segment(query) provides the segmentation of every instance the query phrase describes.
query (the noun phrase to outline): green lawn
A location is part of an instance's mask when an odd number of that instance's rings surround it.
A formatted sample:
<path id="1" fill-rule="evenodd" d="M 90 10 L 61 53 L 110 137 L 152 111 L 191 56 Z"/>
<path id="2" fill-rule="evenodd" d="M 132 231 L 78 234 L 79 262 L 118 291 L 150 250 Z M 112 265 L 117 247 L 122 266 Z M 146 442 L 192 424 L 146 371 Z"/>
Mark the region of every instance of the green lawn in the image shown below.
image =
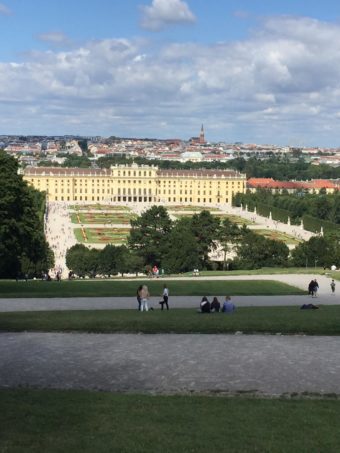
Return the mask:
<path id="1" fill-rule="evenodd" d="M 340 402 L 336 399 L 314 399 L 292 398 L 263 399 L 247 397 L 189 396 L 161 396 L 112 394 L 104 392 L 45 390 L 0 390 L 0 451 L 11 453 L 59 453 L 63 452 L 102 453 L 112 452 L 127 453 L 161 453 L 252 452 L 283 453 L 290 452 L 327 453 L 339 451 L 340 437 L 338 422 L 340 415 Z"/>
<path id="2" fill-rule="evenodd" d="M 240 307 L 232 314 L 217 313 L 205 314 L 197 313 L 196 309 L 178 309 L 172 308 L 168 311 L 161 311 L 157 306 L 156 310 L 142 313 L 135 310 L 98 310 L 22 312 L 0 313 L 0 331 L 84 332 L 99 333 L 143 333 L 147 334 L 166 333 L 182 333 L 221 334 L 233 333 L 240 331 L 246 334 L 263 333 L 277 334 L 340 335 L 340 306 L 322 306 L 317 310 L 300 310 L 298 302 L 296 306 L 276 307 Z M 196 305 L 199 306 L 199 298 Z"/>
<path id="3" fill-rule="evenodd" d="M 81 228 L 75 228 L 74 233 L 78 242 L 83 243 L 113 244 L 122 244 L 127 241 L 127 237 L 129 233 L 129 228 L 84 228 L 87 240 L 84 239 Z"/>
<path id="4" fill-rule="evenodd" d="M 255 233 L 265 237 L 267 239 L 281 241 L 287 244 L 291 244 L 296 245 L 302 242 L 302 240 L 300 240 L 291 235 L 274 230 L 266 229 L 253 229 L 252 231 Z"/>
<path id="5" fill-rule="evenodd" d="M 213 207 L 192 206 L 190 205 L 176 205 L 174 206 L 166 206 L 166 208 L 169 212 L 188 211 L 197 212 L 195 213 L 200 212 L 204 210 L 212 212 L 220 211 L 219 208 Z"/>
<path id="6" fill-rule="evenodd" d="M 124 281 L 120 280 L 77 280 L 57 282 L 55 281 L 48 282 L 39 280 L 26 282 L 22 281 L 17 282 L 5 280 L 0 281 L 0 298 L 9 297 L 100 297 L 135 296 L 137 285 L 147 282 L 151 295 L 162 294 L 163 286 L 166 282 L 170 289 L 172 296 L 180 295 L 184 296 L 189 295 L 195 295 L 199 296 L 208 295 L 224 295 L 228 294 L 237 295 L 301 295 L 306 293 L 295 287 L 280 282 L 267 280 L 261 281 L 249 280 L 245 281 L 231 280 L 226 281 L 218 280 L 185 280 L 147 279 L 144 281 L 128 280 Z"/>
<path id="7" fill-rule="evenodd" d="M 211 212 L 211 213 L 214 217 L 218 217 L 220 220 L 229 219 L 230 221 L 239 225 L 250 225 L 255 223 L 253 222 L 238 216 L 225 214 L 221 212 Z M 190 217 L 190 218 L 195 214 L 192 212 L 186 212 L 182 213 L 172 212 L 171 214 L 173 215 L 178 219 L 185 217 Z"/>
<path id="8" fill-rule="evenodd" d="M 70 210 L 81 211 L 95 210 L 100 211 L 130 211 L 131 209 L 127 206 L 118 206 L 103 204 L 81 204 L 77 205 L 73 205 L 69 207 Z"/>
<path id="9" fill-rule="evenodd" d="M 219 271 L 201 271 L 199 276 L 208 276 L 212 277 L 217 276 L 227 276 L 250 275 L 260 275 L 283 274 L 313 274 L 317 275 L 321 274 L 323 275 L 326 273 L 322 267 L 312 267 L 291 267 L 287 268 L 273 267 L 264 267 L 259 269 L 245 270 Z M 340 273 L 327 271 L 332 278 L 335 278 L 334 275 L 338 275 L 338 279 L 340 279 Z M 192 271 L 182 275 L 187 277 L 192 275 Z"/>
<path id="10" fill-rule="evenodd" d="M 91 212 L 80 212 L 78 213 L 71 213 L 71 219 L 72 223 L 81 224 L 126 224 L 130 224 L 130 220 L 136 218 L 137 216 L 131 213 L 127 212 L 113 212 L 109 213 Z"/>

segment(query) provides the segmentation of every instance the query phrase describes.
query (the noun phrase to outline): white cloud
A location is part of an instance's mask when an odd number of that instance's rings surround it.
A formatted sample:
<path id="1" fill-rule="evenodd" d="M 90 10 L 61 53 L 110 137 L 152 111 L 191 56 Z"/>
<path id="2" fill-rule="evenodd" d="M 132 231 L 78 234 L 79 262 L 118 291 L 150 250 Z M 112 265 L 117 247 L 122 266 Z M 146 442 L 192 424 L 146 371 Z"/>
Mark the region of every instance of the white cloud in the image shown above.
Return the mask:
<path id="1" fill-rule="evenodd" d="M 12 12 L 5 4 L 1 3 L 0 4 L 0 16 L 1 14 L 4 15 L 11 15 L 12 13 Z"/>
<path id="2" fill-rule="evenodd" d="M 151 6 L 141 6 L 142 13 L 141 26 L 146 29 L 154 31 L 158 31 L 169 25 L 184 23 L 193 23 L 196 19 L 186 2 L 182 0 L 152 0 Z"/>
<path id="3" fill-rule="evenodd" d="M 69 44 L 70 40 L 63 32 L 53 31 L 52 32 L 42 33 L 38 35 L 37 34 L 37 39 L 44 42 L 50 43 L 54 45 L 62 45 Z"/>
<path id="4" fill-rule="evenodd" d="M 208 45 L 188 43 L 176 43 L 154 48 L 142 40 L 112 39 L 90 42 L 78 48 L 67 51 L 33 52 L 23 63 L 0 63 L 0 101 L 7 113 L 0 118 L 0 129 L 5 133 L 73 133 L 136 136 L 188 137 L 196 133 L 203 121 L 209 138 L 265 142 L 277 142 L 285 144 L 340 144 L 339 121 L 340 89 L 340 26 L 304 18 L 277 17 L 268 19 L 257 32 L 245 40 Z"/>

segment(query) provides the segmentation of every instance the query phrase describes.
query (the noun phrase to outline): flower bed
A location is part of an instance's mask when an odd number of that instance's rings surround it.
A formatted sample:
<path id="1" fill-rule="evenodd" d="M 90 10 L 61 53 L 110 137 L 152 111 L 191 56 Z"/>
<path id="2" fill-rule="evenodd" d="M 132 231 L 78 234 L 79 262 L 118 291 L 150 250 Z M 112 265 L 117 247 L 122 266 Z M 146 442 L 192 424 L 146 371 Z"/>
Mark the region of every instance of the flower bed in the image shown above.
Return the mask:
<path id="1" fill-rule="evenodd" d="M 127 228 L 114 228 L 116 229 L 108 228 L 75 228 L 74 232 L 78 242 L 98 243 L 105 244 L 122 244 L 126 242 L 130 230 Z M 81 233 L 84 231 L 85 236 Z"/>
<path id="2" fill-rule="evenodd" d="M 126 212 L 115 212 L 111 213 L 107 212 L 103 213 L 93 212 L 79 212 L 71 214 L 71 219 L 73 223 L 90 224 L 101 224 L 105 225 L 110 224 L 129 224 L 131 219 L 135 219 L 137 217 L 135 214 Z"/>

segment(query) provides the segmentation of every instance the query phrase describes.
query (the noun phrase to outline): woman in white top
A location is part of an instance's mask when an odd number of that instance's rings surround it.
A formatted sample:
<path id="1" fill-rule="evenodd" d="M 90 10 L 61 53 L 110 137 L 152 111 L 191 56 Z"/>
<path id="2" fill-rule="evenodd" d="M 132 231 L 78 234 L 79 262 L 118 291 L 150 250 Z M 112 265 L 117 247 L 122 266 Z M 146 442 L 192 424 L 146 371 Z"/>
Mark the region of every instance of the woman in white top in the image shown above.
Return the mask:
<path id="1" fill-rule="evenodd" d="M 161 306 L 161 310 L 163 310 L 165 304 L 167 308 L 167 310 L 169 310 L 168 301 L 169 295 L 169 291 L 167 287 L 168 286 L 164 284 L 163 295 L 162 293 L 163 299 L 164 300 L 160 302 Z"/>

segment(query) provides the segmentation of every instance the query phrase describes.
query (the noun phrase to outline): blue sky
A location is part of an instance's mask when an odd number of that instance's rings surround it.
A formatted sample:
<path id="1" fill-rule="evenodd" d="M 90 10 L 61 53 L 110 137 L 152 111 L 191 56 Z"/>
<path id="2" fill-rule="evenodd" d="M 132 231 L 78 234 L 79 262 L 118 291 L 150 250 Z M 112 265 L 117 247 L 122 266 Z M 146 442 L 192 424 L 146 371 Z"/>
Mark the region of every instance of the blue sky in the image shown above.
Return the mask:
<path id="1" fill-rule="evenodd" d="M 56 134 L 113 135 L 187 138 L 198 133 L 201 122 L 205 124 L 207 138 L 213 141 L 237 141 L 307 146 L 340 146 L 340 1 L 270 0 L 186 0 L 0 0 L 0 101 L 2 113 L 0 117 L 0 134 Z"/>

